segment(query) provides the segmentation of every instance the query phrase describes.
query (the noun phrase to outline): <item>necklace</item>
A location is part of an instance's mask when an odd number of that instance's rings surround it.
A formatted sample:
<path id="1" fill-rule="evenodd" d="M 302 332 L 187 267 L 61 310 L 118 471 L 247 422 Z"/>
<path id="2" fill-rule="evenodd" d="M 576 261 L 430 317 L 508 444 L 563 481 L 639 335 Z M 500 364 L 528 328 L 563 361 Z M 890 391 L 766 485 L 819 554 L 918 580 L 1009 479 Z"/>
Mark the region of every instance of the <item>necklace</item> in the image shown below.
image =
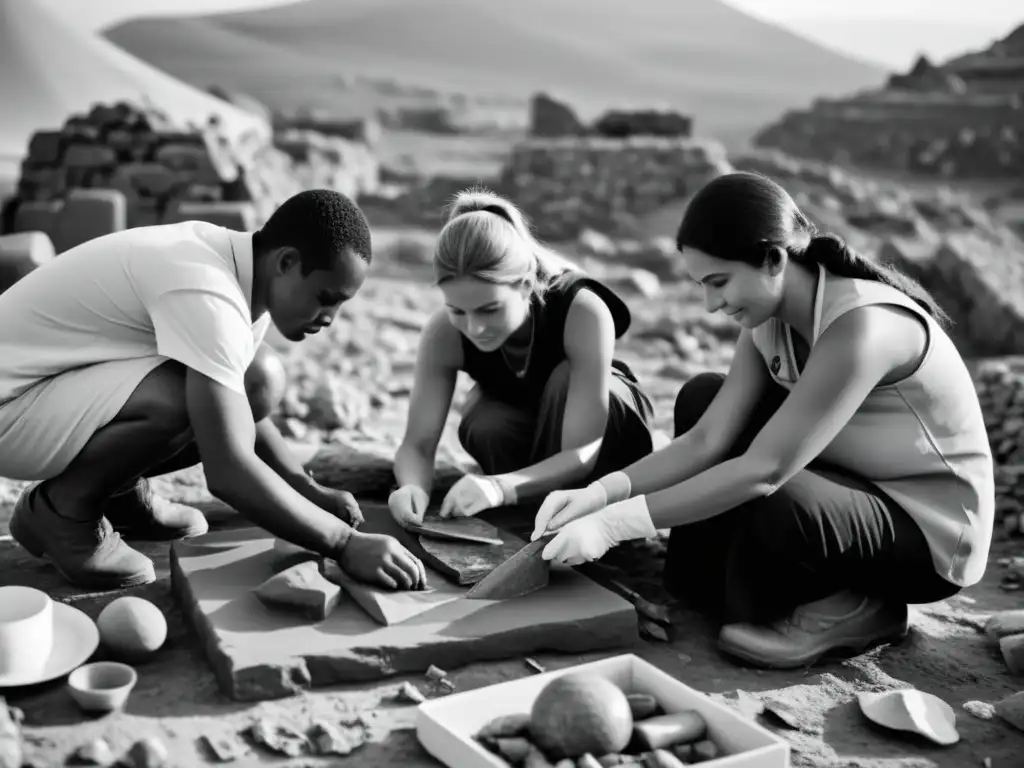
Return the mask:
<path id="1" fill-rule="evenodd" d="M 506 365 L 518 379 L 523 379 L 527 372 L 531 361 L 534 338 L 535 325 L 533 314 L 531 311 L 530 318 L 530 336 L 527 348 L 526 357 L 522 367 L 517 370 L 513 365 L 509 358 L 504 345 L 499 349 Z"/>

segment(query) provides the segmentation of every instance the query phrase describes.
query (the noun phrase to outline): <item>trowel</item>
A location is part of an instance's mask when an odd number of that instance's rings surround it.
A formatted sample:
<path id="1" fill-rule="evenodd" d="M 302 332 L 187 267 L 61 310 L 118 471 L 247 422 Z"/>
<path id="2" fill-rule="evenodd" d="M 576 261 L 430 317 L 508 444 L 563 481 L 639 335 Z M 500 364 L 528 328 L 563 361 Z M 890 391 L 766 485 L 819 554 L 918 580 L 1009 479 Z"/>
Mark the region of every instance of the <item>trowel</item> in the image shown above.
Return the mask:
<path id="1" fill-rule="evenodd" d="M 550 563 L 542 558 L 543 548 L 557 533 L 550 533 L 525 545 L 472 587 L 466 595 L 467 598 L 496 600 L 520 597 L 547 586 L 549 579 Z"/>

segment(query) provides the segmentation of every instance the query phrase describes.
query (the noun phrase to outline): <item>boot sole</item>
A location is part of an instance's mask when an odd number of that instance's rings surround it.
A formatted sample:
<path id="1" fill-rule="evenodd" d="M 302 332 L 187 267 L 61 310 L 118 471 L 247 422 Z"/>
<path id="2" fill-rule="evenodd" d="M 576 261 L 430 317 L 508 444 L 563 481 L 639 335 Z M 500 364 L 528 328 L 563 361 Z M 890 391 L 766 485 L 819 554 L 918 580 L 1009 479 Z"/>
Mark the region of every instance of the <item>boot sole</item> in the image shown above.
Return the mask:
<path id="1" fill-rule="evenodd" d="M 70 577 L 53 558 L 49 557 L 44 545 L 22 524 L 17 507 L 9 522 L 9 529 L 11 537 L 15 541 L 32 556 L 50 563 L 66 582 L 74 586 L 102 590 L 110 590 L 145 585 L 156 581 L 155 569 L 151 562 L 146 570 L 124 577 L 108 580 L 86 577 Z"/>
<path id="2" fill-rule="evenodd" d="M 194 538 L 206 534 L 209 530 L 208 524 L 205 526 L 193 526 L 189 528 L 175 531 L 154 532 L 153 529 L 112 526 L 114 530 L 120 534 L 125 541 L 154 542 L 169 542 Z"/>
<path id="3" fill-rule="evenodd" d="M 887 643 L 900 642 L 906 638 L 909 633 L 909 624 L 903 623 L 898 627 L 892 627 L 874 637 L 866 638 L 862 636 L 845 638 L 814 649 L 800 656 L 781 659 L 762 656 L 747 649 L 719 640 L 718 645 L 719 650 L 726 654 L 761 668 L 770 669 L 795 669 L 813 666 L 828 657 L 837 656 L 849 658 L 860 655 L 878 645 Z"/>

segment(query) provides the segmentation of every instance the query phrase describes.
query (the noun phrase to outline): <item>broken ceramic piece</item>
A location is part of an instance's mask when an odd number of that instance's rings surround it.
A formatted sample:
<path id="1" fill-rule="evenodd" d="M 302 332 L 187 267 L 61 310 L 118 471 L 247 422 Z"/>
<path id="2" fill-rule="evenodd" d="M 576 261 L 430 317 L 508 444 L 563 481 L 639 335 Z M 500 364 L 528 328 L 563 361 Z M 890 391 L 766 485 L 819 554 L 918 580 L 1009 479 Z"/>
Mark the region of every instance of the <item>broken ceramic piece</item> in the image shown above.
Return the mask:
<path id="1" fill-rule="evenodd" d="M 233 762 L 246 754 L 248 750 L 240 740 L 233 736 L 225 736 L 221 735 L 215 736 L 204 734 L 200 740 L 215 762 Z"/>
<path id="2" fill-rule="evenodd" d="M 4 698 L 0 696 L 0 766 L 22 766 L 23 754 L 19 724 L 14 709 L 8 707 Z"/>
<path id="3" fill-rule="evenodd" d="M 365 743 L 365 731 L 360 728 L 342 728 L 324 720 L 318 720 L 312 724 L 308 734 L 314 753 L 318 755 L 333 755 L 346 756 Z"/>
<path id="4" fill-rule="evenodd" d="M 305 561 L 290 567 L 276 574 L 265 581 L 254 590 L 257 597 L 268 607 L 285 607 L 300 611 L 314 620 L 323 621 L 336 606 L 341 596 L 341 587 L 336 583 L 329 580 L 322 574 L 320 564 L 315 561 Z"/>
<path id="5" fill-rule="evenodd" d="M 1011 695 L 1001 700 L 994 705 L 994 711 L 1004 720 L 1020 730 L 1024 731 L 1024 691 L 1022 691 Z"/>
<path id="6" fill-rule="evenodd" d="M 104 738 L 97 738 L 80 746 L 73 754 L 69 762 L 76 765 L 107 766 L 114 762 L 115 755 L 109 743 Z M 0 765 L 3 765 L 2 759 Z"/>
<path id="7" fill-rule="evenodd" d="M 941 745 L 951 745 L 957 743 L 960 737 L 955 726 L 956 714 L 945 701 L 931 694 L 913 688 L 879 693 L 868 692 L 858 693 L 858 703 L 864 715 L 877 724 L 896 730 L 907 731 L 919 734 Z"/>
<path id="8" fill-rule="evenodd" d="M 293 757 L 303 755 L 309 747 L 309 741 L 304 734 L 285 724 L 265 718 L 261 718 L 250 726 L 248 730 L 251 737 L 255 743 L 273 752 Z"/>
<path id="9" fill-rule="evenodd" d="M 163 742 L 156 738 L 150 737 L 135 742 L 126 755 L 123 764 L 128 768 L 163 768 L 168 765 L 169 753 Z"/>

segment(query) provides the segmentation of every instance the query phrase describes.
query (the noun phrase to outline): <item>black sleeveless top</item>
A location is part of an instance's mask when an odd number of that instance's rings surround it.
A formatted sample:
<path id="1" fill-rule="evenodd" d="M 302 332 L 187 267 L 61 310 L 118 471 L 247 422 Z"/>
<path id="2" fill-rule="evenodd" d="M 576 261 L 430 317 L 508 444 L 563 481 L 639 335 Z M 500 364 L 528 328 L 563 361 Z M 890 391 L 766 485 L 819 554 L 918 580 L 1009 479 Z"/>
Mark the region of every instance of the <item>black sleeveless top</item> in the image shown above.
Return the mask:
<path id="1" fill-rule="evenodd" d="M 614 322 L 615 338 L 620 338 L 628 329 L 631 323 L 631 314 L 626 304 L 609 288 L 596 280 L 581 273 L 574 273 L 563 278 L 545 294 L 542 304 L 535 296 L 530 306 L 534 324 L 532 352 L 529 357 L 528 367 L 521 378 L 510 368 L 500 349 L 490 352 L 481 351 L 462 333 L 463 370 L 490 396 L 514 406 L 538 406 L 546 384 L 554 368 L 567 358 L 564 346 L 564 329 L 569 308 L 578 292 L 583 289 L 591 290 L 601 298 L 609 308 Z M 636 379 L 623 362 L 614 360 L 612 365 L 632 381 Z M 513 365 L 520 366 L 526 361 L 514 360 Z"/>

